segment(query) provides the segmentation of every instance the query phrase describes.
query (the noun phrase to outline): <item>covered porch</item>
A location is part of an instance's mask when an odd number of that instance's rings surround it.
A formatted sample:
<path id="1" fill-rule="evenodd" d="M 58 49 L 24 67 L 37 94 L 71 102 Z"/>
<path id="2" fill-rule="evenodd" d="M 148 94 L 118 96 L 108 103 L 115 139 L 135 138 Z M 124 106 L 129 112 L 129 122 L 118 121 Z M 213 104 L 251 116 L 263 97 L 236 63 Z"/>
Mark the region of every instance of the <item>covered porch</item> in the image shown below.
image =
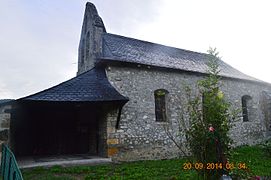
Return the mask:
<path id="1" fill-rule="evenodd" d="M 28 156 L 32 155 L 37 156 L 60 155 L 81 154 L 86 154 L 100 156 L 106 156 L 106 116 L 107 112 L 105 108 L 105 104 L 99 103 L 70 103 L 28 102 L 26 103 L 22 103 L 17 106 L 17 114 L 14 114 L 13 118 L 17 120 L 12 123 L 11 132 L 13 136 L 11 136 L 12 149 L 17 156 Z"/>
<path id="2" fill-rule="evenodd" d="M 104 70 L 100 69 L 93 69 L 89 71 L 56 86 L 30 96 L 18 100 L 14 103 L 11 115 L 10 134 L 10 146 L 17 158 L 28 157 L 32 157 L 41 159 L 53 156 L 73 155 L 80 156 L 84 155 L 91 156 L 107 157 L 107 115 L 113 110 L 120 109 L 128 100 L 115 90 L 108 81 L 105 75 Z"/>

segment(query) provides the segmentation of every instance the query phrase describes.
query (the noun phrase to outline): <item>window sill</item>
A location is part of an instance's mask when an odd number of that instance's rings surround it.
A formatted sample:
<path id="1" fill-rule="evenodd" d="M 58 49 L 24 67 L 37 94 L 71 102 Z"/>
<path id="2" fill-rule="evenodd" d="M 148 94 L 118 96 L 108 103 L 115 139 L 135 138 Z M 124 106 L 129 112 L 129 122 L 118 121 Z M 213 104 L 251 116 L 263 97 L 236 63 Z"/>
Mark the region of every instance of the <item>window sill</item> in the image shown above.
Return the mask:
<path id="1" fill-rule="evenodd" d="M 156 121 L 157 124 L 169 124 L 169 122 L 167 121 L 164 122 L 160 121 Z"/>

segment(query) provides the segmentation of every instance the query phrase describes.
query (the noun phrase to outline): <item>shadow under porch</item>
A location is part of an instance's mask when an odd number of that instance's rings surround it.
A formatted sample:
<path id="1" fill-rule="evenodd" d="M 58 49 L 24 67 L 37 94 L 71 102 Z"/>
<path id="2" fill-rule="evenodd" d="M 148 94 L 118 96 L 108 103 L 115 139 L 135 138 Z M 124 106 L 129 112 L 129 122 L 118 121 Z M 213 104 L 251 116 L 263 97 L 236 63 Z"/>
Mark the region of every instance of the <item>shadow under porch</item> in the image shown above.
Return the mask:
<path id="1" fill-rule="evenodd" d="M 15 153 L 16 156 L 20 157 L 33 156 L 43 157 L 54 155 L 88 154 L 88 155 L 105 157 L 107 156 L 106 131 L 106 111 L 102 103 L 65 103 L 43 102 L 35 102 L 28 102 L 18 103 L 16 106 L 16 110 L 12 113 L 11 132 L 11 147 Z"/>

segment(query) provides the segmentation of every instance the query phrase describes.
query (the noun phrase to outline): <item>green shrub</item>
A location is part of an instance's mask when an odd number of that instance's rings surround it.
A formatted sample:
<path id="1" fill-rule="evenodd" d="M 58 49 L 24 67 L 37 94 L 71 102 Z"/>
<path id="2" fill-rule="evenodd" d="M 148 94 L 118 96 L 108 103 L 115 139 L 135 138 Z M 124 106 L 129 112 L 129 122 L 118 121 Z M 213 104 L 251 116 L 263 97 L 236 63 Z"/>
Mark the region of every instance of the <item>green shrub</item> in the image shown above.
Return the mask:
<path id="1" fill-rule="evenodd" d="M 198 87 L 199 93 L 196 95 L 192 95 L 191 90 L 188 86 L 186 89 L 186 93 L 188 100 L 186 112 L 189 116 L 190 126 L 186 129 L 187 140 L 194 159 L 198 162 L 203 163 L 205 167 L 209 163 L 213 163 L 219 165 L 215 168 L 211 169 L 205 168 L 197 172 L 202 179 L 219 179 L 224 174 L 228 174 L 228 170 L 224 167 L 229 156 L 230 145 L 232 141 L 229 136 L 229 130 L 231 126 L 231 123 L 236 116 L 238 111 L 232 111 L 230 103 L 226 101 L 223 92 L 220 90 L 221 84 L 219 73 L 219 64 L 218 62 L 219 58 L 216 49 L 209 49 L 209 59 L 207 64 L 208 68 L 208 75 L 202 80 L 198 81 Z M 181 121 L 186 121 L 182 117 Z"/>
<path id="2" fill-rule="evenodd" d="M 266 155 L 266 156 L 271 157 L 271 139 L 270 139 L 266 141 L 262 144 L 262 147 Z"/>

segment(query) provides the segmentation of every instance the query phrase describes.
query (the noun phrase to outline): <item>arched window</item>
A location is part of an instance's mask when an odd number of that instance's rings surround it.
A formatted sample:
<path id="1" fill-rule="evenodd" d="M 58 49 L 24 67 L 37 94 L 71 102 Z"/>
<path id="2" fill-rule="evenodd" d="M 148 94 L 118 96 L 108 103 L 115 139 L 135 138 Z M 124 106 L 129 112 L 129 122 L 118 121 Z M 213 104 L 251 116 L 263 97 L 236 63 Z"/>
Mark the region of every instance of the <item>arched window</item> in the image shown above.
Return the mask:
<path id="1" fill-rule="evenodd" d="M 81 49 L 81 53 L 80 51 L 81 59 L 81 64 L 83 65 L 84 64 L 85 56 L 85 39 L 82 40 Z"/>
<path id="2" fill-rule="evenodd" d="M 167 90 L 163 89 L 158 89 L 154 91 L 155 103 L 155 109 L 156 121 L 159 122 L 166 122 L 167 120 L 167 97 L 169 92 Z"/>
<path id="3" fill-rule="evenodd" d="M 86 39 L 86 59 L 87 61 L 89 57 L 89 53 L 90 43 L 89 45 L 90 39 L 90 34 L 88 31 Z"/>
<path id="4" fill-rule="evenodd" d="M 250 113 L 252 109 L 252 97 L 248 95 L 243 95 L 241 101 L 242 99 L 242 110 L 243 118 L 243 122 L 245 122 L 249 121 Z"/>
<path id="5" fill-rule="evenodd" d="M 85 16 L 85 20 L 83 21 L 85 21 L 84 28 L 84 33 L 88 32 L 87 31 L 88 25 L 88 18 L 89 17 Z"/>

